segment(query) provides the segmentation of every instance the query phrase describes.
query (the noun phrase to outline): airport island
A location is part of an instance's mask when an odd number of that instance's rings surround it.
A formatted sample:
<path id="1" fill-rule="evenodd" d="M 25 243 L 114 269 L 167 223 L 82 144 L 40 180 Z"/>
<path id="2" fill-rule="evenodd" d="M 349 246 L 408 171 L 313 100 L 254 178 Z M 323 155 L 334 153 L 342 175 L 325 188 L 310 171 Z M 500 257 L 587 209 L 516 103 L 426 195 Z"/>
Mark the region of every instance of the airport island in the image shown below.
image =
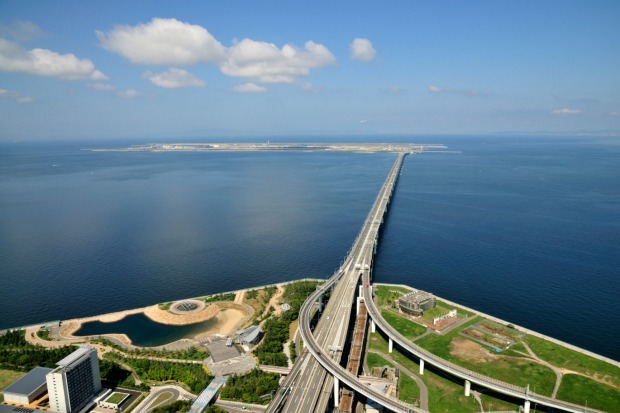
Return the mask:
<path id="1" fill-rule="evenodd" d="M 30 413 L 38 410 L 65 413 L 84 412 L 219 411 L 376 411 L 417 412 L 560 411 L 575 412 L 620 411 L 620 367 L 619 363 L 441 298 L 441 292 L 419 291 L 413 286 L 378 285 L 372 281 L 372 264 L 384 216 L 397 183 L 404 156 L 423 149 L 386 146 L 363 149 L 358 146 L 346 150 L 398 152 L 397 158 L 348 256 L 336 272 L 327 280 L 305 280 L 187 299 L 129 311 L 8 331 L 0 336 L 4 394 L 0 412 Z M 154 335 L 161 336 L 185 329 L 183 339 L 153 343 L 137 337 L 136 325 L 165 325 L 172 329 Z M 118 150 L 298 150 L 294 148 L 269 148 L 270 143 L 234 149 L 153 145 Z M 119 329 L 113 332 L 95 331 L 106 326 Z"/>

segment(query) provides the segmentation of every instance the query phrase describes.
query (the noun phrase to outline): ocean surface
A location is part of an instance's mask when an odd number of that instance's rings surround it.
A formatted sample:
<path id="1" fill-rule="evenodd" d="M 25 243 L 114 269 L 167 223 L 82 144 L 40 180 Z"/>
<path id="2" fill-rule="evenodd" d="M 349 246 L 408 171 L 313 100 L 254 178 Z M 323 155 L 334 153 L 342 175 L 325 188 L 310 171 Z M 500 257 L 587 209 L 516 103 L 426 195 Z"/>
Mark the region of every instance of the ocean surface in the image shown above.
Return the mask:
<path id="1" fill-rule="evenodd" d="M 396 156 L 389 154 L 304 153 L 130 153 L 85 151 L 81 149 L 127 146 L 146 142 L 127 141 L 89 142 L 0 142 L 0 329 L 99 314 L 169 301 L 305 277 L 327 278 L 339 266 L 356 236 Z M 443 143 L 459 153 L 408 155 L 379 244 L 374 271 L 375 281 L 407 284 L 620 361 L 620 142 L 619 138 L 559 137 L 466 137 L 402 139 L 408 142 Z"/>

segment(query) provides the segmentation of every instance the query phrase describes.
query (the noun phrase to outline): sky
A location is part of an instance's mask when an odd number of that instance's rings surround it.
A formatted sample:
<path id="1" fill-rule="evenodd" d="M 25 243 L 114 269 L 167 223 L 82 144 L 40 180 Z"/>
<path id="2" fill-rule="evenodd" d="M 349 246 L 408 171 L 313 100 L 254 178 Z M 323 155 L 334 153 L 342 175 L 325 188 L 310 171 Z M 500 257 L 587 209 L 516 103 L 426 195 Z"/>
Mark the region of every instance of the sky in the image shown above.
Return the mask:
<path id="1" fill-rule="evenodd" d="M 556 133 L 620 134 L 620 0 L 428 1 L 236 1 L 38 1 L 0 0 L 0 140 L 34 139 L 279 137 L 296 136 L 367 136 L 450 134 Z"/>

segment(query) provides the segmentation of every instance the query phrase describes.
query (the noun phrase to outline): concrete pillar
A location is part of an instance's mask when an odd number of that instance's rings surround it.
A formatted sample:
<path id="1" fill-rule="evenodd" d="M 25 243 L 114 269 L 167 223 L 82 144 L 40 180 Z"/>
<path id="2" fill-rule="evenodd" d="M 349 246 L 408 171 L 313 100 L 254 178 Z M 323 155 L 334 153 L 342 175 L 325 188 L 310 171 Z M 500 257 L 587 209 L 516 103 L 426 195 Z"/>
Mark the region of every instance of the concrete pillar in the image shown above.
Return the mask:
<path id="1" fill-rule="evenodd" d="M 422 375 L 424 374 L 424 365 L 425 363 L 423 359 L 420 359 L 419 374 Z"/>
<path id="2" fill-rule="evenodd" d="M 358 288 L 358 297 L 363 297 L 363 287 L 361 284 Z"/>
<path id="3" fill-rule="evenodd" d="M 319 306 L 323 304 L 323 294 L 321 294 L 318 299 L 319 305 Z"/>
<path id="4" fill-rule="evenodd" d="M 376 332 L 376 326 L 374 320 L 371 319 L 371 332 L 374 333 Z"/>
<path id="5" fill-rule="evenodd" d="M 337 407 L 339 406 L 339 379 L 336 377 L 334 377 L 334 406 Z"/>
<path id="6" fill-rule="evenodd" d="M 359 317 L 360 309 L 360 298 L 359 295 L 356 299 L 356 315 L 358 315 Z"/>
<path id="7" fill-rule="evenodd" d="M 468 397 L 470 396 L 471 388 L 471 382 L 469 380 L 465 380 L 465 387 L 464 394 L 467 398 Z"/>
<path id="8" fill-rule="evenodd" d="M 393 342 L 392 338 L 389 338 L 389 353 L 392 353 L 393 349 Z"/>
<path id="9" fill-rule="evenodd" d="M 527 399 L 524 403 L 524 413 L 529 413 L 530 411 L 530 401 L 528 400 Z"/>

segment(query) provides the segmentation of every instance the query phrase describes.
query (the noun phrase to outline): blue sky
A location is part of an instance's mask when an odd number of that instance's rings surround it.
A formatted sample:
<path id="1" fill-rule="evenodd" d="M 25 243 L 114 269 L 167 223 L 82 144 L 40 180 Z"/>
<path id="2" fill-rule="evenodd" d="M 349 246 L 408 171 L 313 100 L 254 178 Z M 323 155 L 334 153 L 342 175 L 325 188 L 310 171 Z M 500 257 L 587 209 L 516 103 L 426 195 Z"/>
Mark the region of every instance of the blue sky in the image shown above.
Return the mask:
<path id="1" fill-rule="evenodd" d="M 121 1 L 0 1 L 0 139 L 53 138 L 91 138 L 256 137 L 390 135 L 529 133 L 620 132 L 620 1 L 320 1 Z"/>

